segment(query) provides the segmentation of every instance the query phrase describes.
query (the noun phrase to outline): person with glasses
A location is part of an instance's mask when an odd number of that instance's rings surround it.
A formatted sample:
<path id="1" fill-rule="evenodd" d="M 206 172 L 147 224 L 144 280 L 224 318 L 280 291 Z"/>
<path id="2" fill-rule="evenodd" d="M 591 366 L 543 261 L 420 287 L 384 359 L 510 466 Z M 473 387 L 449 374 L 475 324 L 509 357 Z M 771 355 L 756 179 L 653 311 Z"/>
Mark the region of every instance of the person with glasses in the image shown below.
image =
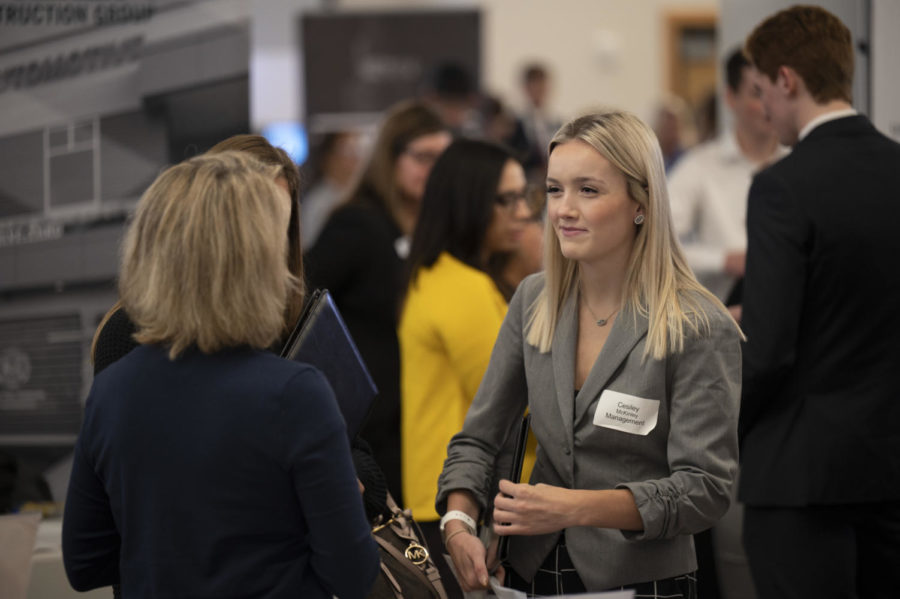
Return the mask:
<path id="1" fill-rule="evenodd" d="M 524 220 L 531 214 L 526 203 L 526 181 L 522 166 L 506 149 L 484 141 L 456 140 L 436 162 L 426 185 L 419 222 L 414 233 L 407 268 L 407 291 L 399 326 L 401 354 L 402 456 L 404 499 L 419 523 L 432 550 L 442 547 L 438 515 L 434 507 L 438 478 L 450 438 L 459 431 L 486 368 L 507 307 L 505 299 L 486 270 L 492 253 L 513 251 L 519 246 Z M 441 574 L 449 593 L 462 596 L 451 573 L 447 569 Z M 446 567 L 442 559 L 437 559 L 439 568 Z"/>
<path id="2" fill-rule="evenodd" d="M 332 212 L 313 247 L 304 256 L 308 287 L 329 290 L 377 386 L 378 395 L 360 434 L 371 446 L 375 460 L 383 470 L 390 493 L 400 506 L 404 504 L 401 489 L 400 453 L 400 360 L 397 336 L 397 315 L 402 294 L 403 266 L 409 250 L 409 239 L 417 221 L 426 180 L 434 162 L 451 141 L 451 135 L 438 114 L 420 102 L 409 101 L 396 105 L 387 113 L 376 136 L 372 150 L 359 179 L 344 202 Z"/>
<path id="3" fill-rule="evenodd" d="M 526 277 L 543 269 L 544 207 L 545 201 L 543 187 L 531 184 L 527 192 L 528 216 L 521 221 L 523 229 L 518 247 L 510 252 L 502 252 L 492 255 L 488 264 L 488 272 L 494 280 L 507 302 L 511 299 L 518 286 Z"/>

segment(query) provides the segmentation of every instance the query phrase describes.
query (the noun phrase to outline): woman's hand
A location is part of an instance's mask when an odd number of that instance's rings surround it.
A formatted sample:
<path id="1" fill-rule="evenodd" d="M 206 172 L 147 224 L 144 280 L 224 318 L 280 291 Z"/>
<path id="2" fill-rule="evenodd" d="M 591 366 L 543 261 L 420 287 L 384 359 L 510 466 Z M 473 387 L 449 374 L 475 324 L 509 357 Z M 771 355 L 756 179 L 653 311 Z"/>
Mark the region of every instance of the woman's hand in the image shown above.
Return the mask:
<path id="1" fill-rule="evenodd" d="M 578 505 L 573 490 L 542 484 L 533 485 L 527 484 L 516 484 L 504 479 L 499 484 L 500 491 L 494 500 L 493 529 L 498 535 L 536 535 L 554 532 L 573 526 L 577 526 Z"/>
<path id="2" fill-rule="evenodd" d="M 466 592 L 484 589 L 489 586 L 489 575 L 495 575 L 502 581 L 506 576 L 500 564 L 497 555 L 499 538 L 494 536 L 487 550 L 479 538 L 472 534 L 460 520 L 449 520 L 445 528 L 446 550 L 450 554 L 461 588 Z M 479 517 L 480 509 L 471 492 L 459 489 L 449 492 L 447 502 L 448 511 L 457 510 L 462 511 L 477 521 Z"/>
<path id="3" fill-rule="evenodd" d="M 498 554 L 500 537 L 496 535 L 491 535 L 491 540 L 488 546 L 486 564 L 489 575 L 494 576 L 502 583 L 505 581 L 505 571 L 502 565 Z"/>
<path id="4" fill-rule="evenodd" d="M 585 526 L 637 531 L 643 529 L 643 522 L 631 491 L 627 489 L 590 490 L 570 489 L 543 484 L 515 484 L 506 479 L 499 482 L 500 491 L 494 500 L 493 529 L 498 535 L 536 535 L 555 532 L 574 526 Z"/>
<path id="5" fill-rule="evenodd" d="M 464 591 L 468 592 L 488 588 L 489 574 L 487 564 L 487 551 L 479 538 L 466 531 L 446 536 L 449 540 L 446 548 L 452 559 L 460 585 Z M 496 546 L 493 551 L 496 555 Z"/>

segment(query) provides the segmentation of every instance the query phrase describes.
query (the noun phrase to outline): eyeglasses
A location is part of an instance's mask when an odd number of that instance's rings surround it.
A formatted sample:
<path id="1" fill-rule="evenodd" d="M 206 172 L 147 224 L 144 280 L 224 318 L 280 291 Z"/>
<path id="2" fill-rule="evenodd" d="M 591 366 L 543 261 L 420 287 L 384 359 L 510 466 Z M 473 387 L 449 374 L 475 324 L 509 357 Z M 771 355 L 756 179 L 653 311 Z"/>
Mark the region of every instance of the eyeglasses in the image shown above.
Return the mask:
<path id="1" fill-rule="evenodd" d="M 529 198 L 529 193 L 527 189 L 525 189 L 518 191 L 510 191 L 499 193 L 495 198 L 495 203 L 499 206 L 513 211 L 517 206 L 519 202 L 527 202 Z"/>
<path id="2" fill-rule="evenodd" d="M 500 193 L 495 197 L 495 203 L 499 208 L 507 210 L 511 213 L 515 213 L 520 203 L 524 202 L 529 212 L 529 217 L 522 219 L 525 222 L 533 222 L 538 223 L 543 222 L 544 214 L 544 206 L 546 197 L 543 192 L 543 187 L 532 184 L 529 184 L 527 187 L 519 191 L 512 191 Z"/>

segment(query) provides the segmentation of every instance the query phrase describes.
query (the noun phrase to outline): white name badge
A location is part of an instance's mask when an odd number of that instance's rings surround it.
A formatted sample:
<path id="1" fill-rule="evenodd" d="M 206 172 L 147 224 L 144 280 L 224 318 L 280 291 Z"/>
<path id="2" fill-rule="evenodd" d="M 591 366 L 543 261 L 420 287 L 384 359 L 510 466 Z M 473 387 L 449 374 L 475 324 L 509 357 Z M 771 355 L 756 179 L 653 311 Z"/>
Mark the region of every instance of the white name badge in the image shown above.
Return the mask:
<path id="1" fill-rule="evenodd" d="M 593 424 L 599 426 L 632 434 L 646 435 L 656 427 L 660 401 L 635 396 L 611 390 L 604 390 L 599 398 L 597 408 L 593 420 Z"/>

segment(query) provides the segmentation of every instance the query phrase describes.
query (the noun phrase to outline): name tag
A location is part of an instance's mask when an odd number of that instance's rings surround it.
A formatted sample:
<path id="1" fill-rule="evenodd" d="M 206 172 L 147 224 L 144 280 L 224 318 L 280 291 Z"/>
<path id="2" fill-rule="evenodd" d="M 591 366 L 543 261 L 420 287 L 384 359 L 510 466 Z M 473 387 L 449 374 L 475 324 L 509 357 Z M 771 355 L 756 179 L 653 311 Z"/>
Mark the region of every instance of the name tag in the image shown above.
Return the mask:
<path id="1" fill-rule="evenodd" d="M 647 399 L 611 390 L 604 390 L 599 398 L 597 408 L 593 420 L 594 425 L 627 433 L 641 435 L 646 435 L 655 428 L 657 422 L 660 400 Z"/>

